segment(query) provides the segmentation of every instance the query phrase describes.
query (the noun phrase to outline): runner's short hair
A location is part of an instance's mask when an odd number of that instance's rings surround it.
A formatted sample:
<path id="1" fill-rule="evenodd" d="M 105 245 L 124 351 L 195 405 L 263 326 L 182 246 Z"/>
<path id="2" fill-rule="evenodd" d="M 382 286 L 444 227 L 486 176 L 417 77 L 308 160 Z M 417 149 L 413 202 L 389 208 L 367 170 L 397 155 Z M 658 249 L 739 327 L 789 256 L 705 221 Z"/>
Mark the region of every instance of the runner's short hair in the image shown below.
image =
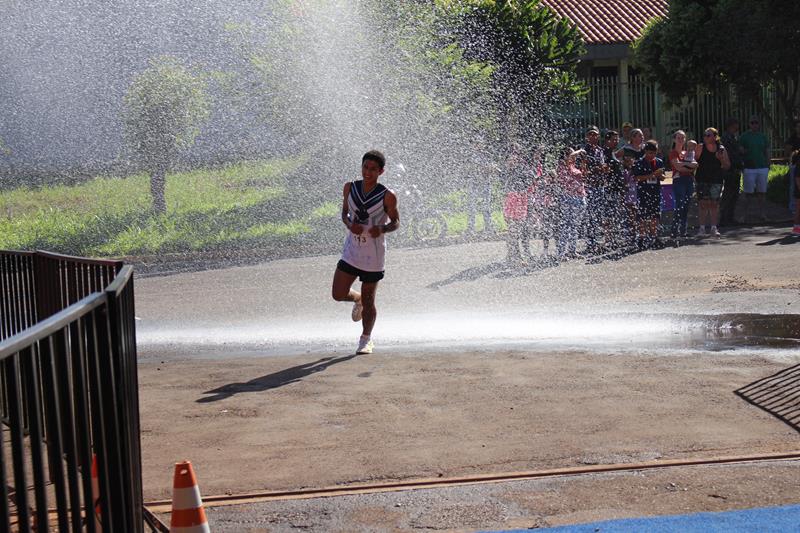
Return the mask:
<path id="1" fill-rule="evenodd" d="M 370 150 L 363 155 L 362 160 L 362 164 L 368 160 L 376 162 L 379 166 L 381 170 L 385 167 L 386 159 L 385 155 L 381 152 L 377 150 Z"/>
<path id="2" fill-rule="evenodd" d="M 658 144 L 657 142 L 653 140 L 648 140 L 644 145 L 644 150 L 647 151 L 653 151 L 657 152 L 658 150 Z"/>
<path id="3" fill-rule="evenodd" d="M 605 134 L 605 139 L 609 139 L 614 136 L 619 136 L 619 133 L 615 130 L 608 130 Z"/>

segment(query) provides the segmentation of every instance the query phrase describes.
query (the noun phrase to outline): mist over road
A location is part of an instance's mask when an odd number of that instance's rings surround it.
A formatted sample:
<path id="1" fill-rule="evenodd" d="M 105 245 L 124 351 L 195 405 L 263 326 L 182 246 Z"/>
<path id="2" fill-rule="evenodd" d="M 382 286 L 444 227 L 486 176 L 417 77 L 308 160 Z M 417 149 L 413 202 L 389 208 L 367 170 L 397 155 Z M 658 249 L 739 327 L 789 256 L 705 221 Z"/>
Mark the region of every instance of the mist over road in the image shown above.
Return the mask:
<path id="1" fill-rule="evenodd" d="M 378 319 L 373 337 L 382 351 L 411 345 L 489 347 L 494 343 L 551 343 L 580 346 L 605 345 L 610 349 L 622 348 L 637 340 L 646 344 L 673 335 L 688 326 L 678 319 L 684 315 L 719 315 L 735 313 L 787 314 L 800 313 L 800 280 L 791 246 L 767 245 L 783 235 L 778 229 L 756 228 L 730 233 L 725 240 L 638 254 L 592 264 L 582 261 L 553 266 L 510 269 L 502 263 L 506 245 L 499 241 L 426 248 L 390 249 L 387 255 L 387 274 L 378 289 Z M 223 347 L 226 353 L 284 354 L 346 349 L 357 339 L 361 326 L 349 321 L 350 306 L 330 299 L 330 283 L 338 256 L 320 256 L 269 261 L 257 265 L 148 277 L 137 281 L 138 334 L 143 355 L 161 353 L 166 347 L 171 352 L 216 357 Z"/>

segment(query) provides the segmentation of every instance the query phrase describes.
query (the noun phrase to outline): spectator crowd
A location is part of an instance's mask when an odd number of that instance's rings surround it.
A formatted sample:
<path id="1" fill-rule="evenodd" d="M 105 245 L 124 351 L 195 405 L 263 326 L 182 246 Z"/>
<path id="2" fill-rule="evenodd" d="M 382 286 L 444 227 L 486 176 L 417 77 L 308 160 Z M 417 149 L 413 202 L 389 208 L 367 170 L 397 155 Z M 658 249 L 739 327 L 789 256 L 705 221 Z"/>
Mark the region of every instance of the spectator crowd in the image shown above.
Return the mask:
<path id="1" fill-rule="evenodd" d="M 611 253 L 625 253 L 662 248 L 669 243 L 677 247 L 688 238 L 722 238 L 720 227 L 752 221 L 767 221 L 766 198 L 770 160 L 769 139 L 762 131 L 759 117 L 749 119 L 748 129 L 741 134 L 739 121 L 732 118 L 726 121 L 724 131 L 710 127 L 703 130 L 701 139 L 693 140 L 681 129 L 672 134 L 670 146 L 659 146 L 648 129 L 635 127 L 626 121 L 619 130 L 608 129 L 603 132 L 596 126 L 587 127 L 583 143 L 560 150 L 555 162 L 549 161 L 540 147 L 512 146 L 501 169 L 505 191 L 503 212 L 508 228 L 508 262 L 515 263 L 531 259 L 530 241 L 541 238 L 545 252 L 551 259 L 560 260 Z M 792 164 L 790 176 L 792 196 L 799 199 L 800 120 L 792 136 L 785 145 Z M 698 226 L 689 228 L 689 210 L 696 198 Z M 793 234 L 800 235 L 800 206 L 796 206 Z M 662 209 L 672 210 L 671 220 L 662 219 Z M 556 250 L 556 256 L 549 255 L 551 240 Z"/>

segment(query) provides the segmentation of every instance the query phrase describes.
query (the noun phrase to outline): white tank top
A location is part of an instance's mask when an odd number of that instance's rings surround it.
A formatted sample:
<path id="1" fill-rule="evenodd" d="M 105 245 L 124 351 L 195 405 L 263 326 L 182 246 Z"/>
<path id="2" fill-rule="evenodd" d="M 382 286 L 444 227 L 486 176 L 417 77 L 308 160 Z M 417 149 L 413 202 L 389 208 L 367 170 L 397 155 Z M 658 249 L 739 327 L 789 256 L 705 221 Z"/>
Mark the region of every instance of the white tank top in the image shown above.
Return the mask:
<path id="1" fill-rule="evenodd" d="M 363 191 L 363 179 L 351 183 L 350 192 L 347 200 L 350 220 L 360 224 L 364 227 L 364 231 L 358 236 L 348 230 L 343 249 L 342 260 L 355 268 L 369 272 L 382 272 L 384 268 L 385 251 L 386 247 L 385 234 L 381 233 L 377 238 L 370 237 L 369 231 L 371 227 L 388 223 L 389 219 L 384 207 L 384 196 L 387 190 L 382 184 L 377 184 L 366 196 Z"/>

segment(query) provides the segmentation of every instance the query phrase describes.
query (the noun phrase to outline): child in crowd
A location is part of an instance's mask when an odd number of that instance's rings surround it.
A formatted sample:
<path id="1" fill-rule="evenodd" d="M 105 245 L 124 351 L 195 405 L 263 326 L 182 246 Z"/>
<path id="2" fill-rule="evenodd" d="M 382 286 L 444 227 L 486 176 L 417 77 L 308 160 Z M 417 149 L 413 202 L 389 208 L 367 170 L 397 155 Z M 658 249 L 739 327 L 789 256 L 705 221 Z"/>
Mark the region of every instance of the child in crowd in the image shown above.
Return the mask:
<path id="1" fill-rule="evenodd" d="M 638 204 L 638 192 L 637 181 L 633 171 L 634 158 L 630 155 L 625 155 L 623 159 L 623 177 L 627 186 L 627 189 L 624 202 L 627 216 L 627 223 L 625 227 L 625 238 L 629 246 L 635 246 L 637 242 Z"/>
<path id="2" fill-rule="evenodd" d="M 581 150 L 574 151 L 570 148 L 566 148 L 559 159 L 556 170 L 556 174 L 559 209 L 560 213 L 557 246 L 557 251 L 560 259 L 564 260 L 578 257 L 576 247 L 578 236 L 578 229 L 583 219 L 586 207 L 586 193 L 584 183 L 584 174 L 586 170 L 585 159 L 578 157 L 586 153 Z"/>
<path id="3" fill-rule="evenodd" d="M 555 178 L 551 172 L 543 172 L 536 180 L 531 198 L 532 200 L 528 207 L 537 236 L 542 239 L 543 249 L 543 255 L 547 257 L 549 250 L 549 243 L 550 239 L 556 240 L 556 226 L 558 222 L 559 214 L 558 203 L 554 196 Z"/>
<path id="4" fill-rule="evenodd" d="M 633 173 L 637 181 L 638 210 L 640 242 L 638 244 L 640 249 L 658 248 L 663 247 L 657 236 L 658 227 L 661 211 L 661 187 L 660 183 L 664 175 L 664 161 L 657 157 L 658 149 L 658 142 L 650 140 L 644 146 L 645 156 L 635 163 L 633 167 Z"/>
<path id="5" fill-rule="evenodd" d="M 524 259 L 530 257 L 529 232 L 527 226 L 529 195 L 531 191 L 531 176 L 524 162 L 521 147 L 514 146 L 506 162 L 505 177 L 505 188 L 506 192 L 503 209 L 503 213 L 508 227 L 507 238 L 507 262 L 511 265 L 524 264 Z"/>
<path id="6" fill-rule="evenodd" d="M 686 142 L 685 153 L 683 159 L 683 163 L 695 163 L 694 169 L 696 167 L 695 155 L 697 144 L 696 140 L 689 140 Z"/>

